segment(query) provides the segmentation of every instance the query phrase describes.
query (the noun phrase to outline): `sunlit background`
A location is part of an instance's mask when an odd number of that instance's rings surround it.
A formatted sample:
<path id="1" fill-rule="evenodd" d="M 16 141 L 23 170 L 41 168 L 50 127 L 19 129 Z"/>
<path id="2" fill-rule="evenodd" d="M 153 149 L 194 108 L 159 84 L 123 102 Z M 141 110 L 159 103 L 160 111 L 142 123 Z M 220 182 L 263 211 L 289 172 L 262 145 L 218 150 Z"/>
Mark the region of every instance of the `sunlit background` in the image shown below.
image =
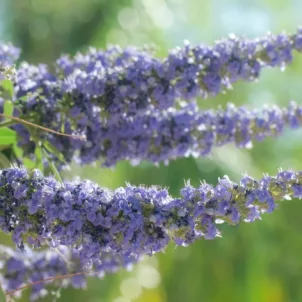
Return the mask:
<path id="1" fill-rule="evenodd" d="M 194 44 L 201 43 L 211 44 L 216 40 L 231 33 L 252 37 L 261 36 L 268 32 L 294 31 L 301 21 L 302 1 L 298 0 L 110 0 L 0 0 L 0 39 L 13 42 L 23 49 L 22 59 L 34 63 L 43 62 L 51 64 L 61 53 L 73 53 L 86 50 L 90 46 L 102 48 L 109 44 L 144 46 L 146 44 L 156 46 L 158 56 L 165 56 L 169 48 L 183 45 L 183 40 L 188 39 Z M 112 275 L 107 275 L 102 279 L 90 278 L 86 290 L 65 289 L 41 301 L 132 302 L 184 302 L 207 301 L 297 302 L 302 301 L 302 204 L 298 200 L 286 201 L 272 214 L 267 214 L 263 220 L 250 224 L 242 224 L 238 227 L 222 226 L 223 238 L 211 241 L 201 240 L 186 248 L 171 244 L 165 252 L 144 261 L 129 271 L 124 270 Z M 286 131 L 282 137 L 255 144 L 253 150 L 239 150 L 229 146 L 217 149 L 209 158 L 185 159 L 171 162 L 168 166 L 155 167 L 147 162 L 137 167 L 133 167 L 124 161 L 112 170 L 102 168 L 98 165 L 82 167 L 73 166 L 70 171 L 64 171 L 64 177 L 70 179 L 75 175 L 93 180 L 102 185 L 113 188 L 123 185 L 127 181 L 136 184 L 154 184 L 168 187 L 176 197 L 185 180 L 190 179 L 194 186 L 202 180 L 215 184 L 218 177 L 226 174 L 237 181 L 243 171 L 260 178 L 263 172 L 275 174 L 279 167 L 302 169 L 302 131 Z M 223 95 L 200 102 L 200 106 L 204 108 L 223 106 L 232 101 L 237 105 L 246 104 L 252 107 L 260 107 L 264 104 L 286 104 L 292 99 L 302 103 L 301 85 L 302 57 L 296 55 L 293 64 L 285 70 L 265 70 L 258 83 L 237 83 L 232 90 Z M 29 301 L 29 294 L 27 289 L 22 301 Z M 0 241 L 8 243 L 10 238 L 2 236 Z"/>

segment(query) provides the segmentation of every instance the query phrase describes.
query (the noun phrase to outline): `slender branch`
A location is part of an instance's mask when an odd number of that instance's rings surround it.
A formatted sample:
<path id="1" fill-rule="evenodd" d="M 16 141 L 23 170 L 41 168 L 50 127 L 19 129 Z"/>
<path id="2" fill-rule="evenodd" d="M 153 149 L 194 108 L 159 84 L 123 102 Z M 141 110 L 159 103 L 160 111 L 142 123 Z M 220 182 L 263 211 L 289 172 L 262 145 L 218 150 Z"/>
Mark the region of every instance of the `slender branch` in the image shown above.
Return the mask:
<path id="1" fill-rule="evenodd" d="M 38 128 L 44 131 L 50 132 L 57 135 L 64 136 L 75 139 L 84 140 L 86 140 L 85 136 L 73 135 L 63 133 L 47 128 L 43 127 L 33 123 L 27 121 L 22 119 L 1 113 L 0 112 L 0 116 L 4 117 L 9 118 L 19 123 L 20 123 L 37 128 Z"/>
<path id="2" fill-rule="evenodd" d="M 80 272 L 71 274 L 61 275 L 53 277 L 51 277 L 41 280 L 36 281 L 28 284 L 24 286 L 20 287 L 16 289 L 5 293 L 6 296 L 8 296 L 12 295 L 17 292 L 38 284 L 50 281 L 58 280 L 62 279 L 69 278 L 76 276 L 89 274 L 90 273 L 95 273 L 92 271 L 82 271 L 84 272 Z"/>

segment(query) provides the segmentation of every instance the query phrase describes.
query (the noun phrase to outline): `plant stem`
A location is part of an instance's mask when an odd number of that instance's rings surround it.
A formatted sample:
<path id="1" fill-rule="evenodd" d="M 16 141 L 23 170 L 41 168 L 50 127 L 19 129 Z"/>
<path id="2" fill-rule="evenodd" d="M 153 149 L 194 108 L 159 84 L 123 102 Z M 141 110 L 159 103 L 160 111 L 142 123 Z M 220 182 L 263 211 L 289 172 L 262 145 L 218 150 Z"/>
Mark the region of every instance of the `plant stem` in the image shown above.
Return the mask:
<path id="1" fill-rule="evenodd" d="M 16 121 L 7 121 L 9 122 L 5 122 L 1 124 L 0 123 L 0 128 L 3 127 L 11 126 L 12 125 L 16 124 Z"/>
<path id="2" fill-rule="evenodd" d="M 76 135 L 72 135 L 63 133 L 47 128 L 43 127 L 33 123 L 27 121 L 19 118 L 3 114 L 4 113 L 0 113 L 0 116 L 12 119 L 13 121 L 23 124 L 40 129 L 44 131 L 52 133 L 57 135 L 64 136 L 75 139 L 85 140 L 86 138 L 82 136 Z M 4 124 L 6 124 L 5 122 Z"/>
<path id="3" fill-rule="evenodd" d="M 51 170 L 57 179 L 57 180 L 63 184 L 63 180 L 61 176 L 51 159 L 48 154 L 47 150 L 42 146 L 42 150 L 49 164 Z"/>

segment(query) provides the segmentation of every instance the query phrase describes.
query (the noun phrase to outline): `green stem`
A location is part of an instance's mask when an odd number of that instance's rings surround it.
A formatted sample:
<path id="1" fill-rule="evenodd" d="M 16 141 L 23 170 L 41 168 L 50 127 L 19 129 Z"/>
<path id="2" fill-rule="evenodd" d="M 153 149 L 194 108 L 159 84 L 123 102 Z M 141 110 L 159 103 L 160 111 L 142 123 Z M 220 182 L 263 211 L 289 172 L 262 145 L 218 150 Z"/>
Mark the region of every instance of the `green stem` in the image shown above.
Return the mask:
<path id="1" fill-rule="evenodd" d="M 14 121 L 7 121 L 9 122 L 2 123 L 0 124 L 0 128 L 3 127 L 12 126 L 10 125 L 18 124 Z"/>
<path id="2" fill-rule="evenodd" d="M 60 174 L 54 164 L 52 160 L 51 160 L 47 151 L 44 147 L 43 145 L 42 148 L 43 153 L 45 156 L 49 164 L 50 168 L 52 172 L 55 176 L 58 181 L 63 184 L 63 180 Z"/>

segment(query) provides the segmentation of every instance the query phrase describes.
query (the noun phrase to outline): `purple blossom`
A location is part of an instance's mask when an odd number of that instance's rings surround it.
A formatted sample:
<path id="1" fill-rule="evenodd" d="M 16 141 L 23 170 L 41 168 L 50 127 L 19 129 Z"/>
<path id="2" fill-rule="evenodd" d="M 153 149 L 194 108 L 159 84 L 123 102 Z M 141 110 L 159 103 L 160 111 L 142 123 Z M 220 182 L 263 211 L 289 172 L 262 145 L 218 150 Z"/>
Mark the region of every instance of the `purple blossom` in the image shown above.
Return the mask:
<path id="1" fill-rule="evenodd" d="M 302 52 L 302 28 L 300 28 L 302 27 L 298 28 L 298 31 L 293 40 L 294 42 L 294 46 L 297 51 Z"/>
<path id="2" fill-rule="evenodd" d="M 280 171 L 276 177 L 264 177 L 259 182 L 245 175 L 239 185 L 225 177 L 221 179 L 216 187 L 203 183 L 198 188 L 194 188 L 187 183 L 181 191 L 181 198 L 172 198 L 165 189 L 154 187 L 149 188 L 141 186 L 137 187 L 129 185 L 112 191 L 102 188 L 87 180 L 59 183 L 50 177 L 45 177 L 36 170 L 32 172 L 17 168 L 2 170 L 0 176 L 0 227 L 3 231 L 12 233 L 14 242 L 22 249 L 24 246 L 23 241 L 29 233 L 34 234 L 52 246 L 67 246 L 77 253 L 82 264 L 102 267 L 101 256 L 105 254 L 114 255 L 120 259 L 118 264 L 122 266 L 137 261 L 142 255 L 151 255 L 165 249 L 170 240 L 181 245 L 187 245 L 199 238 L 212 239 L 221 235 L 215 221 L 223 221 L 233 225 L 243 221 L 255 221 L 262 213 L 273 211 L 277 202 L 290 197 L 302 198 L 302 171 Z M 26 185 L 29 189 L 25 197 L 15 193 L 19 187 Z M 32 211 L 33 199 L 35 204 L 35 211 Z M 106 271 L 110 270 L 110 265 L 106 264 Z M 36 193 L 41 197 L 35 200 Z"/>
<path id="3" fill-rule="evenodd" d="M 14 75 L 14 71 L 13 66 L 14 62 L 18 59 L 20 54 L 20 50 L 12 45 L 8 43 L 9 44 L 0 43 L 0 80 L 7 79 L 11 79 Z"/>
<path id="4" fill-rule="evenodd" d="M 89 101 L 111 113 L 122 113 L 135 114 L 139 111 L 148 109 L 150 105 L 154 105 L 157 109 L 165 109 L 173 105 L 175 100 L 180 99 L 190 100 L 198 96 L 206 97 L 210 95 L 215 95 L 230 87 L 233 82 L 240 80 L 255 80 L 259 75 L 262 68 L 267 67 L 282 66 L 291 62 L 293 49 L 300 50 L 299 45 L 300 29 L 293 35 L 280 34 L 276 35 L 268 35 L 260 39 L 252 40 L 231 36 L 227 39 L 217 41 L 213 47 L 201 45 L 194 47 L 187 43 L 183 48 L 177 48 L 171 51 L 166 59 L 153 58 L 152 52 L 129 47 L 123 50 L 116 46 L 110 47 L 103 52 L 92 48 L 85 54 L 78 53 L 73 59 L 65 55 L 58 59 L 55 66 L 57 73 L 52 75 L 44 65 L 32 66 L 25 63 L 21 65 L 15 85 L 17 99 L 26 94 L 29 99 L 26 103 L 27 107 L 39 103 L 40 99 L 49 101 L 50 106 L 61 105 L 66 105 L 70 106 Z M 19 51 L 11 46 L 4 45 L 2 53 L 8 53 L 15 60 Z M 85 105 L 81 104 L 80 108 Z"/>
<path id="5" fill-rule="evenodd" d="M 62 56 L 57 62 L 57 72 L 62 75 L 62 88 L 73 100 L 84 97 L 89 98 L 111 114 L 122 113 L 135 114 L 139 111 L 148 109 L 151 104 L 162 110 L 171 107 L 178 98 L 188 100 L 199 96 L 206 98 L 210 95 L 216 95 L 231 87 L 231 84 L 239 80 L 252 81 L 258 78 L 262 69 L 266 67 L 284 66 L 292 62 L 292 53 L 294 49 L 301 51 L 300 43 L 301 29 L 294 35 L 281 34 L 277 35 L 268 35 L 260 39 L 251 40 L 244 38 L 239 38 L 232 35 L 227 39 L 217 41 L 213 47 L 201 45 L 193 47 L 187 42 L 183 48 L 172 49 L 166 59 L 156 59 L 148 52 L 133 48 L 127 48 L 123 50 L 116 46 L 100 51 L 91 48 L 86 54 L 79 53 L 73 58 Z"/>
<path id="6" fill-rule="evenodd" d="M 281 108 L 277 106 L 266 107 L 261 110 L 237 107 L 229 103 L 226 109 L 201 111 L 195 103 L 187 104 L 180 109 L 171 108 L 166 111 L 160 112 L 153 109 L 142 114 L 138 114 L 134 117 L 127 116 L 116 119 L 102 120 L 96 112 L 91 123 L 86 129 L 87 141 L 81 144 L 77 142 L 64 140 L 56 136 L 56 144 L 63 153 L 71 154 L 70 148 L 80 151 L 75 160 L 82 164 L 92 163 L 100 158 L 104 160 L 104 165 L 113 166 L 120 160 L 130 160 L 133 164 L 137 164 L 143 160 L 147 160 L 154 163 L 165 162 L 176 158 L 192 156 L 197 157 L 208 155 L 214 147 L 219 147 L 232 142 L 239 148 L 251 148 L 253 141 L 261 141 L 269 137 L 281 135 L 285 127 L 297 128 L 302 126 L 302 106 L 292 101 L 287 108 Z"/>

